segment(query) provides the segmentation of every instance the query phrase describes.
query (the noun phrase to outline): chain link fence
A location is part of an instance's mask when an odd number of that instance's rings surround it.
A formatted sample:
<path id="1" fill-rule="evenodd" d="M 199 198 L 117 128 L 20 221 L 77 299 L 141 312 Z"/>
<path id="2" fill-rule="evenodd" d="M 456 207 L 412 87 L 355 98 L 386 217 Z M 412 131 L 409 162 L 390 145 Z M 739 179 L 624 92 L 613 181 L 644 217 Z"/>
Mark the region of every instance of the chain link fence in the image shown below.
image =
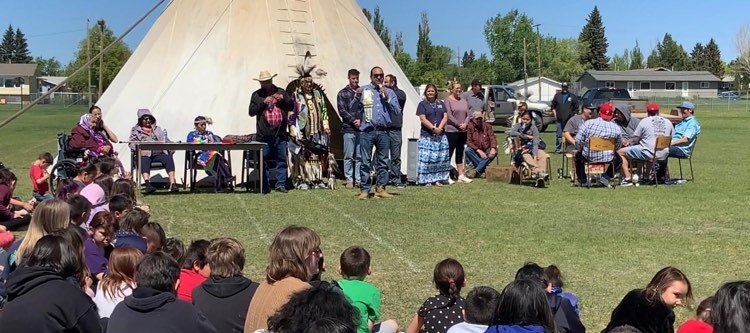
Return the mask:
<path id="1" fill-rule="evenodd" d="M 89 105 L 91 100 L 95 101 L 99 98 L 95 92 L 90 95 L 86 93 L 55 92 L 48 97 L 38 103 L 40 104 L 63 105 L 67 106 L 76 105 Z M 42 93 L 31 93 L 30 96 L 30 100 L 32 101 L 38 98 L 44 94 Z"/>
<path id="2" fill-rule="evenodd" d="M 697 110 L 723 111 L 736 110 L 750 111 L 750 91 L 744 92 L 736 97 L 728 98 L 706 97 L 693 97 L 688 99 L 679 97 L 647 96 L 642 94 L 637 97 L 637 99 L 645 99 L 659 103 L 662 109 L 663 110 L 668 108 L 671 109 L 675 108 L 682 103 L 682 101 L 688 100 L 695 104 Z"/>

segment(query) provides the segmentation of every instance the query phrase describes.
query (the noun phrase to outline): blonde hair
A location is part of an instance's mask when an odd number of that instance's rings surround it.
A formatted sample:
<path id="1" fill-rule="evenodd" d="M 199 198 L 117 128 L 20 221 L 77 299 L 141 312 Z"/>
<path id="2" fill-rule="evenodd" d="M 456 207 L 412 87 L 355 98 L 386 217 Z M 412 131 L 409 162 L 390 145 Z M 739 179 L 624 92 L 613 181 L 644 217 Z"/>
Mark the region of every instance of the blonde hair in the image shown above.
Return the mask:
<path id="1" fill-rule="evenodd" d="M 305 261 L 310 255 L 312 251 L 319 250 L 320 244 L 320 238 L 314 231 L 306 227 L 295 226 L 293 225 L 284 228 L 277 234 L 269 248 L 269 264 L 266 271 L 266 278 L 268 283 L 273 283 L 287 277 L 294 277 L 304 281 L 309 281 L 313 274 Z"/>
<path id="2" fill-rule="evenodd" d="M 229 277 L 242 275 L 242 271 L 244 267 L 245 259 L 245 252 L 244 248 L 240 242 L 233 238 L 218 238 L 211 241 L 206 253 L 207 261 L 211 269 L 211 275 L 222 277 Z"/>
<path id="3" fill-rule="evenodd" d="M 135 290 L 136 284 L 134 279 L 136 267 L 143 255 L 138 249 L 127 247 L 122 248 L 115 248 L 110 255 L 108 265 L 109 274 L 103 277 L 101 281 L 101 289 L 106 299 L 113 300 L 117 297 L 124 297 L 126 296 L 121 288 L 122 283 Z"/>
<path id="4" fill-rule="evenodd" d="M 36 244 L 39 239 L 46 235 L 66 228 L 70 223 L 70 210 L 69 206 L 65 201 L 58 199 L 42 201 L 35 209 L 30 222 L 28 230 L 18 250 L 16 257 L 19 263 L 24 260 L 24 255 L 30 252 Z"/>

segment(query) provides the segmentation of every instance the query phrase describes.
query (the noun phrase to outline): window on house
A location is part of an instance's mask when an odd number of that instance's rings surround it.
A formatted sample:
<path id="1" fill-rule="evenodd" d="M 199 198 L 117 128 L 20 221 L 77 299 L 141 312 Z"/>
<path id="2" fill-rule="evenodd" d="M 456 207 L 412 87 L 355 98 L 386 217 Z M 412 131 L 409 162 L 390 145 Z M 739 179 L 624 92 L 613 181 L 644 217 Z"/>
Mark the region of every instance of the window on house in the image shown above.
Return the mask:
<path id="1" fill-rule="evenodd" d="M 710 83 L 708 82 L 700 82 L 700 88 L 703 89 L 708 89 L 710 87 Z"/>
<path id="2" fill-rule="evenodd" d="M 605 87 L 608 88 L 614 88 L 615 86 L 615 82 L 611 81 L 606 81 L 605 83 Z"/>
<path id="3" fill-rule="evenodd" d="M 640 82 L 640 90 L 651 90 L 651 82 Z"/>
<path id="4" fill-rule="evenodd" d="M 665 82 L 665 90 L 675 90 L 676 88 L 676 83 L 674 82 Z"/>

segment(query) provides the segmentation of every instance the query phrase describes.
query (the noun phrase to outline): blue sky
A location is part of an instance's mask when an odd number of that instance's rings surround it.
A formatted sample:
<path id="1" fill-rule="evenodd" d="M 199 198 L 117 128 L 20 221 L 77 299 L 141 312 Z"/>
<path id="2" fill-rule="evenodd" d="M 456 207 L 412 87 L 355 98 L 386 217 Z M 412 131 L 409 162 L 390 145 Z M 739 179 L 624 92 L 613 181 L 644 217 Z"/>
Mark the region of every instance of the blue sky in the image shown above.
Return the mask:
<path id="1" fill-rule="evenodd" d="M 736 57 L 734 38 L 739 28 L 750 23 L 750 0 L 728 0 L 720 2 L 672 0 L 642 1 L 604 1 L 582 0 L 561 1 L 539 0 L 535 1 L 501 0 L 452 1 L 438 0 L 356 0 L 363 8 L 373 9 L 378 4 L 390 30 L 403 33 L 406 50 L 414 55 L 421 11 L 427 11 L 429 17 L 432 43 L 446 45 L 461 53 L 472 48 L 478 53 L 489 53 L 483 33 L 484 23 L 490 18 L 516 8 L 533 18 L 536 23 L 541 23 L 540 31 L 544 34 L 560 37 L 577 37 L 590 11 L 598 4 L 603 17 L 610 46 L 608 52 L 610 56 L 633 47 L 637 39 L 646 56 L 667 31 L 689 52 L 697 42 L 706 43 L 712 36 L 719 45 L 725 62 Z M 31 1 L 5 1 L 0 16 L 0 32 L 10 24 L 21 29 L 28 37 L 30 50 L 33 56 L 55 57 L 65 64 L 73 58 L 78 44 L 85 36 L 86 19 L 90 18 L 93 25 L 101 16 L 118 36 L 158 1 L 154 0 L 35 0 Z M 161 9 L 127 36 L 125 42 L 134 50 L 155 20 Z"/>

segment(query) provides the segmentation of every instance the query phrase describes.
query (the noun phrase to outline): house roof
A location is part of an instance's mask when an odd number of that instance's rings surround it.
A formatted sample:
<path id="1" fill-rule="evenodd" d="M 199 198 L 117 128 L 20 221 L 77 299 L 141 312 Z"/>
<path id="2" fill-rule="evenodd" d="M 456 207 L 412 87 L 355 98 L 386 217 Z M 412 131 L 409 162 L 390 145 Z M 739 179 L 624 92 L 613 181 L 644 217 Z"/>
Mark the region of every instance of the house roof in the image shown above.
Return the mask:
<path id="1" fill-rule="evenodd" d="M 561 86 L 561 82 L 556 81 L 546 77 L 541 77 L 541 80 L 546 82 L 552 85 L 559 86 Z M 509 84 L 509 85 L 518 87 L 522 87 L 524 83 L 523 79 L 516 81 Z M 532 83 L 532 81 L 534 85 L 537 84 L 538 78 L 538 77 L 530 77 L 527 79 L 527 83 Z"/>
<path id="2" fill-rule="evenodd" d="M 718 77 L 707 71 L 667 71 L 655 69 L 643 69 L 639 70 L 617 71 L 604 71 L 590 70 L 586 72 L 592 76 L 596 81 L 721 81 Z M 580 81 L 583 75 L 577 80 Z"/>
<path id="3" fill-rule="evenodd" d="M 38 77 L 38 79 L 49 83 L 56 86 L 60 84 L 63 81 L 69 77 L 57 76 L 40 76 L 42 77 Z"/>
<path id="4" fill-rule="evenodd" d="M 9 76 L 16 76 L 31 77 L 35 75 L 37 64 L 32 63 L 28 64 L 0 64 L 0 75 Z"/>

